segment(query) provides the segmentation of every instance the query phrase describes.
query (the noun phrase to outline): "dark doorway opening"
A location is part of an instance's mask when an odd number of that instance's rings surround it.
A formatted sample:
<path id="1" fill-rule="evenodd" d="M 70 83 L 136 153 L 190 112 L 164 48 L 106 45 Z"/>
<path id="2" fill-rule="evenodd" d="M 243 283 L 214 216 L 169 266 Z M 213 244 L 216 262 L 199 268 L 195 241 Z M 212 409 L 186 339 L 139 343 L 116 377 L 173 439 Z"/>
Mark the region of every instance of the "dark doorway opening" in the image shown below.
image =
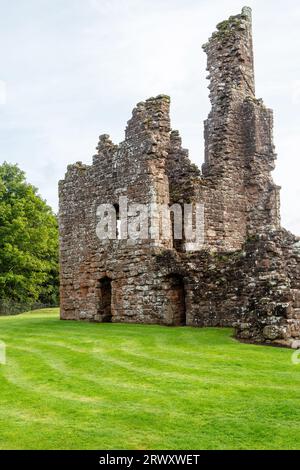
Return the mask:
<path id="1" fill-rule="evenodd" d="M 186 325 L 186 310 L 185 293 L 184 280 L 182 276 L 178 274 L 172 274 L 167 277 L 167 290 L 166 294 L 167 300 L 167 319 L 169 324 L 176 326 L 182 326 Z"/>
<path id="2" fill-rule="evenodd" d="M 99 314 L 100 314 L 102 318 L 102 322 L 111 322 L 112 320 L 112 311 L 111 304 L 112 294 L 111 279 L 106 276 L 100 280 L 100 297 Z"/>

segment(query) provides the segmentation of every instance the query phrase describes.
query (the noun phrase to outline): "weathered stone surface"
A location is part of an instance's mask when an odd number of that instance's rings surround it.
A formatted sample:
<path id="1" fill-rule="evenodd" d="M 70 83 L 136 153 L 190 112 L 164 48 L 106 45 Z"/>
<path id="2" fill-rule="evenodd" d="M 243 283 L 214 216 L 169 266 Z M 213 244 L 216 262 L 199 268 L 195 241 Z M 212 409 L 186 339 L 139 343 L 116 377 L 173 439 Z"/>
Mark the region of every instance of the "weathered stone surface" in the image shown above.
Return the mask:
<path id="1" fill-rule="evenodd" d="M 164 95 L 139 103 L 134 110 L 126 130 L 124 142 L 116 146 L 106 134 L 100 136 L 96 154 L 90 166 L 79 163 L 69 166 L 65 178 L 59 185 L 60 202 L 61 318 L 94 321 L 157 323 L 170 325 L 213 326 L 235 326 L 237 337 L 257 342 L 291 345 L 300 340 L 300 240 L 280 227 L 279 188 L 274 183 L 271 175 L 276 157 L 272 135 L 273 115 L 260 100 L 255 98 L 251 17 L 251 10 L 245 7 L 241 13 L 220 24 L 204 48 L 208 57 L 209 85 L 212 108 L 205 125 L 205 162 L 201 172 L 189 159 L 187 150 L 183 149 L 179 132 L 171 129 L 169 113 L 170 99 Z M 142 240 L 133 243 L 126 240 L 100 241 L 96 235 L 96 210 L 99 204 L 108 203 L 118 204 L 119 196 L 128 196 L 128 202 L 178 204 L 201 202 L 205 207 L 205 244 L 201 251 L 188 252 L 184 241 L 173 240 L 172 233 L 165 239 Z"/>
<path id="2" fill-rule="evenodd" d="M 265 339 L 269 340 L 273 340 L 278 339 L 278 338 L 280 335 L 280 330 L 277 325 L 268 325 L 264 327 L 263 331 L 263 335 Z"/>

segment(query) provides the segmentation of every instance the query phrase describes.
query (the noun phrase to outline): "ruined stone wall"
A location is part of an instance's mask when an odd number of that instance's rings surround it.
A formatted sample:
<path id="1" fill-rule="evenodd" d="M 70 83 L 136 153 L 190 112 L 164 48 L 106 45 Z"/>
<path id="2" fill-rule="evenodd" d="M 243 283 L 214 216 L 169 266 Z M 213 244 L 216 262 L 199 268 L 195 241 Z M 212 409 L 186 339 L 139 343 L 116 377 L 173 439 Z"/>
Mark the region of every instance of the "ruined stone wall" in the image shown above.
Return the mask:
<path id="1" fill-rule="evenodd" d="M 169 325 L 212 326 L 235 326 L 237 335 L 244 340 L 275 342 L 289 346 L 300 337 L 300 240 L 280 227 L 279 206 L 279 189 L 274 183 L 271 176 L 276 156 L 272 137 L 273 115 L 260 100 L 255 99 L 251 15 L 250 9 L 244 8 L 241 14 L 221 23 L 204 48 L 208 57 L 209 85 L 212 108 L 205 125 L 205 161 L 202 171 L 189 161 L 188 151 L 183 148 L 179 132 L 171 130 L 169 111 L 170 99 L 164 95 L 139 103 L 134 110 L 125 133 L 125 140 L 118 145 L 113 144 L 108 135 L 101 135 L 92 165 L 75 164 L 70 166 L 59 188 L 60 208 L 61 318 L 94 321 L 157 323 Z M 164 238 L 162 223 L 157 216 L 149 228 L 150 237 L 139 240 L 100 240 L 96 234 L 98 205 L 107 203 L 118 205 L 120 196 L 126 196 L 129 204 L 173 204 L 202 203 L 204 207 L 204 245 L 200 251 L 188 251 L 186 241 L 173 239 L 170 218 Z M 133 213 L 128 220 L 135 220 Z"/>
<path id="2" fill-rule="evenodd" d="M 105 275 L 112 279 L 112 301 L 114 321 L 142 321 L 149 322 L 158 321 L 150 301 L 146 296 L 147 284 L 157 284 L 156 273 L 148 266 L 151 261 L 151 250 L 156 247 L 167 249 L 173 246 L 171 235 L 167 239 L 132 240 L 99 240 L 96 233 L 97 219 L 97 206 L 107 203 L 118 204 L 119 196 L 126 196 L 129 203 L 169 203 L 169 190 L 168 179 L 165 173 L 165 163 L 170 140 L 169 98 L 164 95 L 137 105 L 128 124 L 125 141 L 118 146 L 114 145 L 106 134 L 101 137 L 97 148 L 98 152 L 94 157 L 92 166 L 86 166 L 79 163 L 69 167 L 64 181 L 60 182 L 61 286 L 61 318 L 87 319 L 101 321 L 99 314 L 99 282 Z M 162 314 L 158 307 L 158 315 Z"/>

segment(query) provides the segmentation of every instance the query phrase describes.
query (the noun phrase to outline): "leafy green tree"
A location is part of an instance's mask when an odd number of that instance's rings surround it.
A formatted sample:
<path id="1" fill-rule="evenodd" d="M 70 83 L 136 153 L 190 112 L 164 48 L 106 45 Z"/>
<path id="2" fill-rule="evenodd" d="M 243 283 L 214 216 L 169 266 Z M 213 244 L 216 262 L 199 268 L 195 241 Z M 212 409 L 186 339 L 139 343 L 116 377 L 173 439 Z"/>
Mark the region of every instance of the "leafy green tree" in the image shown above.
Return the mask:
<path id="1" fill-rule="evenodd" d="M 24 172 L 19 169 L 17 165 L 12 165 L 5 162 L 0 166 L 0 300 L 7 300 L 27 303 L 34 302 L 53 303 L 57 301 L 58 295 L 58 228 L 57 219 L 51 209 L 37 193 L 37 189 L 26 181 Z"/>

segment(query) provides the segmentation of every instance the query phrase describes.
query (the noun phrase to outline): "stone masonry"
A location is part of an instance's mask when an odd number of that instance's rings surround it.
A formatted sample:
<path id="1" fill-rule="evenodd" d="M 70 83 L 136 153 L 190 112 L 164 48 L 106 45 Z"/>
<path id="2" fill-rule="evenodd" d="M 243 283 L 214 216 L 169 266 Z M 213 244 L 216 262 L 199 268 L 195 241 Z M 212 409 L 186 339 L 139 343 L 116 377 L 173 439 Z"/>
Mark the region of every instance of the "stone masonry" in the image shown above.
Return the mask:
<path id="1" fill-rule="evenodd" d="M 179 132 L 171 129 L 169 113 L 170 99 L 164 94 L 137 104 L 127 127 L 124 141 L 115 146 L 108 135 L 101 135 L 92 166 L 80 162 L 69 166 L 65 178 L 59 185 L 60 207 L 61 314 L 63 320 L 76 320 L 124 322 L 198 326 L 235 326 L 236 336 L 244 340 L 297 347 L 300 343 L 300 239 L 280 227 L 279 187 L 274 184 L 271 174 L 276 157 L 272 136 L 273 114 L 255 94 L 252 36 L 251 10 L 245 6 L 241 13 L 221 23 L 203 48 L 207 55 L 211 111 L 205 123 L 205 162 L 201 171 L 189 160 L 188 151 L 183 149 Z M 200 250 L 188 251 L 185 240 L 174 240 L 171 229 L 169 237 L 137 240 L 100 240 L 96 235 L 97 207 L 107 202 L 118 208 L 119 196 L 126 196 L 129 202 L 144 204 L 204 203 L 204 244 Z"/>

